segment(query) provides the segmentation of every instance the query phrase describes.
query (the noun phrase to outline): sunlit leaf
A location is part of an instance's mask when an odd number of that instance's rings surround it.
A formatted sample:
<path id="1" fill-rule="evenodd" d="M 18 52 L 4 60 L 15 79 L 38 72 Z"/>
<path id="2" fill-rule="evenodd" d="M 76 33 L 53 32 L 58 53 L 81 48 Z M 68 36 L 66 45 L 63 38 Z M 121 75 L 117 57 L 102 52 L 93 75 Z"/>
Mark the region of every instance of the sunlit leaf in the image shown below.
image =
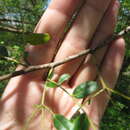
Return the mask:
<path id="1" fill-rule="evenodd" d="M 73 125 L 73 130 L 88 130 L 89 128 L 89 123 L 87 115 L 84 113 L 79 115 L 78 115 L 72 119 L 71 120 L 74 126 Z"/>
<path id="2" fill-rule="evenodd" d="M 62 75 L 61 75 L 58 81 L 59 86 L 60 85 L 66 81 L 70 78 L 70 75 L 68 74 L 64 74 Z"/>
<path id="3" fill-rule="evenodd" d="M 28 34 L 24 34 L 24 38 L 25 42 L 29 43 L 33 45 L 37 45 L 41 44 L 46 43 L 51 39 L 50 35 L 47 33 L 42 34 L 34 33 L 30 33 Z"/>
<path id="4" fill-rule="evenodd" d="M 46 81 L 46 87 L 53 88 L 57 87 L 59 85 L 55 82 L 50 80 L 48 81 Z"/>
<path id="5" fill-rule="evenodd" d="M 84 113 L 85 114 L 80 114 L 73 118 L 74 119 L 69 120 L 62 115 L 57 114 L 55 115 L 54 115 L 53 119 L 55 128 L 58 130 L 88 130 L 89 126 L 89 122 L 86 114 Z"/>
<path id="6" fill-rule="evenodd" d="M 5 39 L 9 41 L 11 41 L 15 42 L 13 41 L 25 44 L 29 43 L 29 44 L 33 45 L 37 45 L 46 43 L 50 41 L 51 40 L 51 36 L 47 33 L 38 33 L 24 32 L 12 32 L 4 31 L 3 33 L 2 31 L 0 38 L 3 37 L 1 38 Z"/>
<path id="7" fill-rule="evenodd" d="M 73 130 L 73 123 L 67 119 L 63 116 L 58 114 L 56 114 L 56 116 L 55 114 L 53 118 L 54 122 L 54 125 L 57 130 Z"/>
<path id="8" fill-rule="evenodd" d="M 83 98 L 97 91 L 99 87 L 97 83 L 98 82 L 92 81 L 88 81 L 84 83 L 83 83 L 76 87 L 73 93 L 73 96 L 77 98 Z"/>

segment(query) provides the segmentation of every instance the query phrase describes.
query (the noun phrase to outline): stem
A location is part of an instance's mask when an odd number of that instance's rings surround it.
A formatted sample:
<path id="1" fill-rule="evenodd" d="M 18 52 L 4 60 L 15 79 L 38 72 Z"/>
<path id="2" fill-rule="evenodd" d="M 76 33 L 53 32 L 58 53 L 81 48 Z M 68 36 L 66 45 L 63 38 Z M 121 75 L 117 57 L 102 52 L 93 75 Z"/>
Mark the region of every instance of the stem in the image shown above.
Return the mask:
<path id="1" fill-rule="evenodd" d="M 90 128 L 91 126 L 93 129 L 94 130 L 99 130 L 95 127 L 98 125 L 94 124 L 94 123 L 88 116 L 88 120 L 90 124 Z"/>
<path id="2" fill-rule="evenodd" d="M 81 105 L 76 101 L 74 96 L 69 93 L 66 89 L 60 86 L 58 87 L 61 89 L 73 99 L 74 104 L 80 107 Z M 81 107 L 81 109 L 82 109 L 82 108 Z"/>
<path id="3" fill-rule="evenodd" d="M 41 106 L 46 106 L 44 104 L 45 100 L 46 88 L 46 82 L 45 85 L 42 96 L 41 101 Z M 41 109 L 41 124 L 42 128 L 44 128 L 43 124 L 45 123 L 43 123 L 44 119 L 44 109 L 45 107 Z"/>
<path id="4" fill-rule="evenodd" d="M 83 104 L 81 104 L 78 110 L 76 111 L 79 111 L 82 107 L 83 109 L 84 104 L 85 106 L 89 99 L 90 100 L 92 98 L 96 97 L 98 95 L 104 91 L 106 89 L 102 89 L 100 90 L 95 93 L 91 95 L 86 99 L 84 100 Z"/>
<path id="5" fill-rule="evenodd" d="M 53 115 L 55 114 L 50 108 L 45 105 L 41 106 L 43 107 L 49 112 Z"/>
<path id="6" fill-rule="evenodd" d="M 104 89 L 108 90 L 109 91 L 122 97 L 128 100 L 130 100 L 130 97 L 123 94 L 117 91 L 116 91 L 109 87 L 108 86 L 105 81 L 101 75 L 99 75 L 99 80 L 101 83 Z"/>
<path id="7" fill-rule="evenodd" d="M 71 97 L 73 97 L 67 90 L 60 86 L 58 87 L 60 88 Z"/>
<path id="8" fill-rule="evenodd" d="M 28 130 L 29 125 L 34 118 L 40 110 L 39 109 L 35 109 L 37 110 L 34 110 L 28 118 L 26 122 L 25 121 L 25 126 L 21 129 L 24 130 Z"/>
<path id="9" fill-rule="evenodd" d="M 0 55 L 0 57 L 12 62 L 15 62 L 13 63 L 19 64 L 23 66 L 27 67 L 28 65 L 24 63 L 22 63 L 13 58 Z"/>

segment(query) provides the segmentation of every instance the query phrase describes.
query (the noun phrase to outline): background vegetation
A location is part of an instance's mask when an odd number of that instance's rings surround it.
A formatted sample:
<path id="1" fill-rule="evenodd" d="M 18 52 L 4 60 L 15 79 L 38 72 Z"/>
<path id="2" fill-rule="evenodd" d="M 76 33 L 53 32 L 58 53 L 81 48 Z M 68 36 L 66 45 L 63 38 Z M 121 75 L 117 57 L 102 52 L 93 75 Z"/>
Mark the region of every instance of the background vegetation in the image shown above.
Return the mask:
<path id="1" fill-rule="evenodd" d="M 11 33 L 7 31 L 2 32 L 4 30 L 23 31 L 28 32 L 32 32 L 37 22 L 47 6 L 48 2 L 48 0 L 0 0 L 0 46 L 4 46 L 8 49 L 9 55 L 15 59 L 19 59 L 23 54 L 24 50 L 24 46 L 25 44 L 22 36 L 17 33 Z M 101 124 L 101 130 L 130 130 L 130 102 L 117 95 L 113 95 L 107 108 L 102 121 Z M 126 42 L 126 53 L 124 62 L 119 79 L 117 83 L 116 89 L 121 92 L 129 96 L 130 96 L 130 43 L 130 36 L 127 35 L 125 38 Z M 130 1 L 128 0 L 120 0 L 121 4 L 120 13 L 118 19 L 118 23 L 115 31 L 118 32 L 127 26 L 130 25 Z M 0 75 L 4 75 L 5 74 L 13 71 L 17 65 L 16 63 L 6 61 L 2 59 L 0 59 Z M 4 81 L 0 82 L 0 95 L 2 95 L 4 89 L 8 81 Z"/>

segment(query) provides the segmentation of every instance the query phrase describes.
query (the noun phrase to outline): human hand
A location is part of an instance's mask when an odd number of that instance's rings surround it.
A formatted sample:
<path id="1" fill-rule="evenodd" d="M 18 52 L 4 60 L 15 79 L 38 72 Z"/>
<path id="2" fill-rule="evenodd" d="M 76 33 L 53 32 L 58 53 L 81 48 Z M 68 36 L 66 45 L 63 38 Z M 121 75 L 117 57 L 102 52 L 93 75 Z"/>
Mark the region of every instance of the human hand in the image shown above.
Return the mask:
<path id="1" fill-rule="evenodd" d="M 62 43 L 59 49 L 57 54 L 54 59 L 54 61 L 58 61 L 63 59 L 68 56 L 75 54 L 83 50 L 97 46 L 97 44 L 104 40 L 113 33 L 116 21 L 117 14 L 119 6 L 118 1 L 108 0 L 97 0 L 97 3 L 93 0 L 86 0 L 85 4 L 80 12 L 78 17 Z M 44 85 L 43 77 L 46 75 L 46 71 L 38 71 L 14 78 L 12 78 L 6 88 L 1 100 L 0 111 L 0 129 L 5 130 L 5 129 L 18 130 L 22 128 L 25 123 L 25 121 L 33 110 L 33 106 L 36 104 L 40 104 L 43 89 Z M 26 49 L 29 53 L 28 61 L 33 65 L 47 63 L 52 61 L 55 51 L 58 42 L 63 34 L 65 27 L 67 23 L 71 17 L 74 11 L 83 1 L 79 0 L 68 0 L 66 3 L 66 0 L 53 0 L 36 27 L 35 32 L 40 33 L 47 32 L 52 36 L 52 40 L 47 44 L 35 46 L 30 46 Z M 124 42 L 122 39 L 118 39 L 111 44 L 108 48 L 106 47 L 96 52 L 95 55 L 97 60 L 97 64 L 100 65 L 101 70 L 101 74 L 107 82 L 109 86 L 113 88 L 116 82 L 120 69 L 123 60 L 124 52 Z M 53 78 L 55 81 L 62 73 L 69 73 L 72 77 L 70 81 L 63 86 L 68 92 L 72 91 L 75 87 L 83 82 L 90 80 L 95 80 L 96 76 L 96 67 L 91 60 L 92 60 L 90 54 L 89 56 L 77 59 L 65 64 L 60 66 L 55 69 L 55 75 Z M 72 113 L 72 107 L 75 105 L 72 99 L 65 93 L 61 89 L 57 88 L 55 89 L 49 89 L 46 94 L 45 102 L 55 113 L 59 113 L 69 117 Z M 90 105 L 85 107 L 86 112 L 96 125 L 99 125 L 100 120 L 102 116 L 106 105 L 108 100 L 106 94 L 102 93 L 94 99 Z M 40 116 L 37 116 L 33 122 L 30 125 L 29 129 L 34 130 L 42 130 L 41 125 Z M 54 128 L 51 121 L 51 116 L 47 113 L 45 114 L 46 120 L 44 124 L 44 130 L 50 130 Z M 21 67 L 18 67 L 19 70 Z"/>

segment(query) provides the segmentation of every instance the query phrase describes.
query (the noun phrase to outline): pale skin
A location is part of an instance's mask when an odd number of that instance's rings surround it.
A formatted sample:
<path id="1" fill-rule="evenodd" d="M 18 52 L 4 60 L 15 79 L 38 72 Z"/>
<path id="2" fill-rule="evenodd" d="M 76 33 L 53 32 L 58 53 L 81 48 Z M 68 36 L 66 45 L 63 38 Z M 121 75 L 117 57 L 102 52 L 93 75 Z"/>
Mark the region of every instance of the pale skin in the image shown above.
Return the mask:
<path id="1" fill-rule="evenodd" d="M 77 53 L 85 49 L 91 48 L 95 46 L 99 43 L 104 40 L 113 33 L 116 22 L 119 4 L 116 0 L 95 0 L 86 0 L 86 4 L 82 8 L 75 22 L 62 43 L 54 59 L 54 61 L 62 60 L 66 57 Z M 33 110 L 34 104 L 40 104 L 42 94 L 44 86 L 43 78 L 46 74 L 45 71 L 39 71 L 35 72 L 13 78 L 9 82 L 5 90 L 1 100 L 0 109 L 0 130 L 18 130 L 22 129 L 25 121 Z M 37 25 L 35 29 L 35 33 L 42 33 L 47 32 L 52 36 L 52 40 L 48 44 L 35 46 L 30 46 L 26 49 L 29 53 L 28 61 L 34 65 L 46 63 L 52 61 L 57 44 L 63 33 L 66 24 L 69 20 L 76 8 L 81 4 L 82 0 L 52 0 L 52 1 L 48 8 Z M 113 42 L 110 46 L 97 51 L 95 55 L 97 64 L 100 65 L 101 70 L 101 74 L 109 86 L 109 87 L 114 88 L 116 82 L 120 71 L 123 60 L 125 48 L 124 40 L 121 38 Z M 91 80 L 95 80 L 96 76 L 96 67 L 92 60 L 91 56 L 86 56 L 60 66 L 55 69 L 55 75 L 52 80 L 57 80 L 60 75 L 64 73 L 69 73 L 72 78 L 64 86 L 69 93 L 78 85 L 86 81 Z M 73 114 L 72 108 L 74 105 L 72 98 L 65 93 L 60 89 L 49 89 L 46 94 L 45 102 L 47 106 L 51 108 L 53 112 L 58 113 L 69 117 Z M 93 122 L 98 129 L 100 121 L 103 115 L 105 109 L 108 102 L 108 97 L 105 92 L 94 98 L 91 104 L 84 107 L 84 109 Z M 45 116 L 46 120 L 42 124 L 45 128 L 41 128 L 41 116 L 37 116 L 33 122 L 30 125 L 29 130 L 53 130 L 54 128 L 52 123 L 50 114 L 46 113 Z M 21 69 L 20 65 L 17 69 Z"/>

